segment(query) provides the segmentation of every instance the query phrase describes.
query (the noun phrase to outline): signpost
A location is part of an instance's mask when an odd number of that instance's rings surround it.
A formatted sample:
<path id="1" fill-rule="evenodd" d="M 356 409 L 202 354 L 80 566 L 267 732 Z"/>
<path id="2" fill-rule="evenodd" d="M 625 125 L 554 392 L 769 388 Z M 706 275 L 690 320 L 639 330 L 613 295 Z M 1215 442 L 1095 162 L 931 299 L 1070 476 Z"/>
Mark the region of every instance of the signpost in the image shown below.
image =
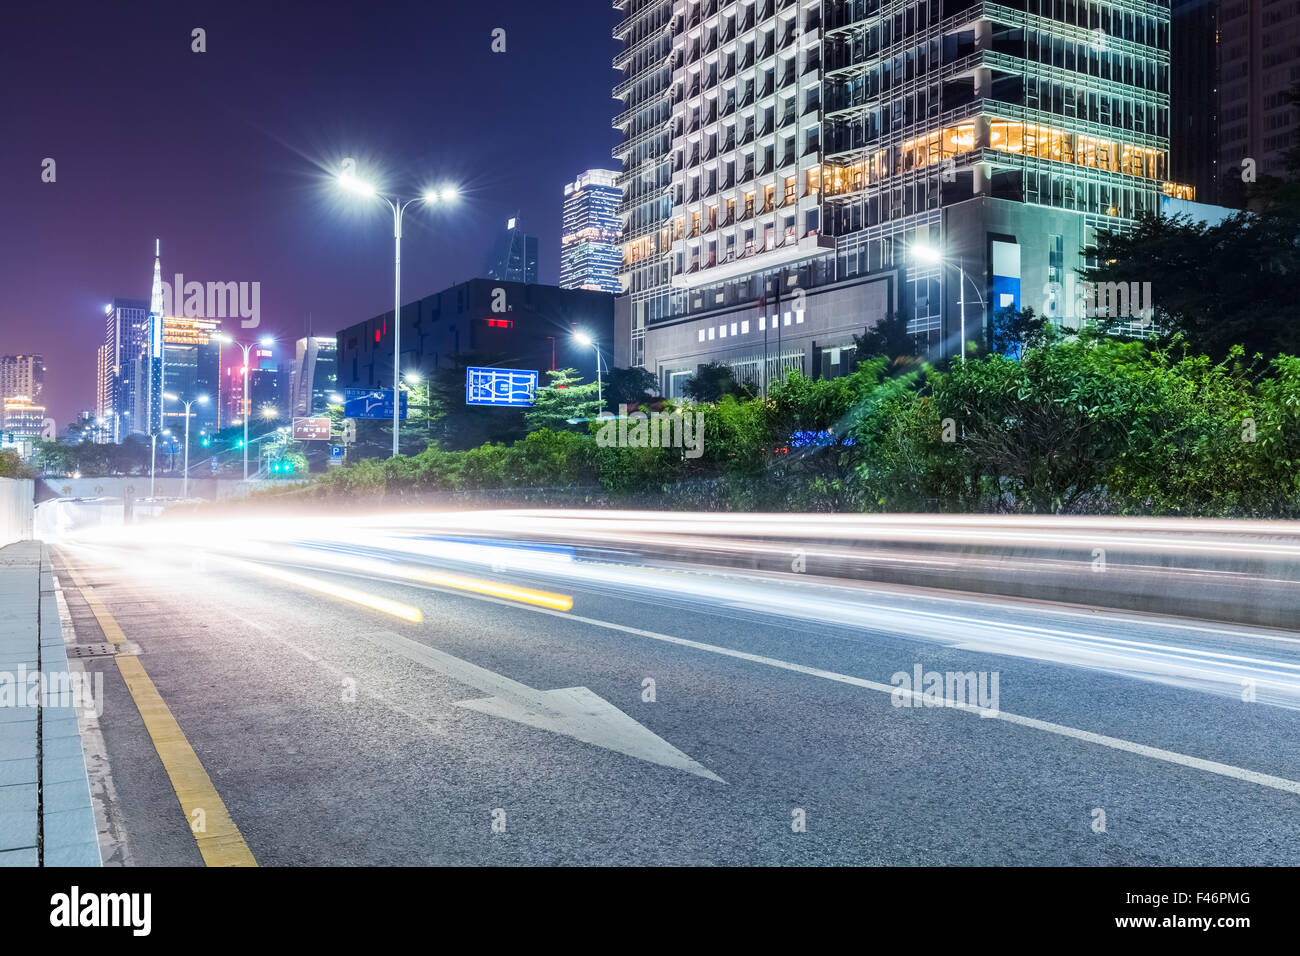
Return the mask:
<path id="1" fill-rule="evenodd" d="M 331 423 L 329 417 L 313 417 L 309 418 L 293 418 L 293 440 L 300 441 L 330 440 L 331 435 Z"/>
<path id="2" fill-rule="evenodd" d="M 341 466 L 344 462 L 344 456 L 345 450 L 342 445 L 331 445 L 328 462 L 328 466 Z"/>
<path id="3" fill-rule="evenodd" d="M 484 367 L 467 367 L 466 400 L 467 405 L 518 407 L 531 407 L 536 388 L 538 375 L 537 371 Z"/>
<path id="4" fill-rule="evenodd" d="M 387 389 L 365 390 L 367 389 L 344 389 L 345 404 L 344 413 L 346 418 L 361 419 L 392 420 L 394 410 L 393 401 L 393 390 Z M 407 416 L 407 393 L 400 392 L 400 401 L 399 420 L 405 420 Z"/>

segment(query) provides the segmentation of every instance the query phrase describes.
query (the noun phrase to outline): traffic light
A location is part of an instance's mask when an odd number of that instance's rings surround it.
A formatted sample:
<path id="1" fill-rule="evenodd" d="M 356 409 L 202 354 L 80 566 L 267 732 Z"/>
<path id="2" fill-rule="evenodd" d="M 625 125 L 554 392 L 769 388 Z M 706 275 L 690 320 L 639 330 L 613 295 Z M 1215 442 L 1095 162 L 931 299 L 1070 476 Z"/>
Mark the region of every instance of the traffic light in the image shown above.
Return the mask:
<path id="1" fill-rule="evenodd" d="M 244 448 L 244 443 L 243 439 L 238 439 L 235 444 L 235 448 Z"/>
<path id="2" fill-rule="evenodd" d="M 209 438 L 205 437 L 201 439 L 201 447 L 205 448 L 210 447 L 211 442 Z"/>

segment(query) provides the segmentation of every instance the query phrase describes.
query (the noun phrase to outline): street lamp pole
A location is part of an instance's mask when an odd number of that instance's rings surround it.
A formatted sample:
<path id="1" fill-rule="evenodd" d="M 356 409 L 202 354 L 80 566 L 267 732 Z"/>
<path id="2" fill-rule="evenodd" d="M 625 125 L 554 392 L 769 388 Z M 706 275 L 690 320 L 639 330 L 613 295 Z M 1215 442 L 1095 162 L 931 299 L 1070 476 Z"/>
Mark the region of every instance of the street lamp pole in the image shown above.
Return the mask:
<path id="1" fill-rule="evenodd" d="M 192 405 L 197 404 L 206 404 L 208 400 L 208 395 L 202 395 L 188 401 L 181 399 L 176 395 L 164 393 L 164 401 L 180 401 L 185 410 L 185 430 L 183 460 L 183 497 L 188 499 L 190 424 Z"/>
<path id="2" fill-rule="evenodd" d="M 955 263 L 945 258 L 940 250 L 923 243 L 916 243 L 911 248 L 911 253 L 914 258 L 928 264 L 944 266 L 957 269 L 959 276 L 959 295 L 961 354 L 960 359 L 963 366 L 966 361 L 966 309 L 965 288 L 968 281 L 975 292 L 983 310 L 987 312 L 987 307 L 978 287 L 964 271 L 964 261 L 959 258 Z"/>
<path id="3" fill-rule="evenodd" d="M 374 187 L 360 180 L 351 170 L 346 169 L 337 179 L 340 186 L 359 195 L 376 196 L 383 200 L 393 212 L 395 261 L 394 266 L 394 317 L 393 396 L 394 400 L 392 450 L 392 457 L 399 455 L 400 424 L 401 370 L 400 281 L 401 271 L 400 267 L 402 228 L 402 222 L 405 209 L 416 201 L 431 204 L 440 201 L 450 202 L 456 198 L 457 192 L 454 188 L 445 187 L 439 191 L 429 190 L 419 197 L 403 201 L 378 194 Z"/>
<path id="4" fill-rule="evenodd" d="M 573 339 L 581 345 L 590 346 L 594 348 L 596 357 L 596 374 L 598 389 L 598 399 L 602 413 L 604 412 L 603 395 L 603 389 L 601 375 L 601 359 L 599 343 L 589 335 L 583 332 L 574 332 Z"/>

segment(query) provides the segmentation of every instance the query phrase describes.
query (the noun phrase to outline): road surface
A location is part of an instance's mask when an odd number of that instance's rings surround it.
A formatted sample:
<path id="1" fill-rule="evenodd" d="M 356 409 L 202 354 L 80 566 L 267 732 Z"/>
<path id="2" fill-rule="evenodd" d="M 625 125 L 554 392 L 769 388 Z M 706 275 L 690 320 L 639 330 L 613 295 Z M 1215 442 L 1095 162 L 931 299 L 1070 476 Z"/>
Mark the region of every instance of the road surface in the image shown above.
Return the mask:
<path id="1" fill-rule="evenodd" d="M 127 538 L 61 543 L 54 565 L 76 642 L 95 652 L 83 665 L 103 677 L 102 713 L 84 739 L 108 865 L 728 864 L 737 865 L 1213 865 L 1300 864 L 1300 634 L 992 597 L 717 568 L 666 568 L 580 561 L 564 549 L 457 552 L 296 540 L 210 548 L 200 539 L 145 545 Z"/>

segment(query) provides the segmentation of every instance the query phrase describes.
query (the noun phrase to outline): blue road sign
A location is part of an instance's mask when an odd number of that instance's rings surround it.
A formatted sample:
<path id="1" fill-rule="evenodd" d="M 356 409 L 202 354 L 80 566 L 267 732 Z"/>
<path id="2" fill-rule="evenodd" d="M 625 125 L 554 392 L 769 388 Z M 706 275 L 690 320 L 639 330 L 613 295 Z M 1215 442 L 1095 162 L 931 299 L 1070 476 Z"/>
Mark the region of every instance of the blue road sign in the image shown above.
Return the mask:
<path id="1" fill-rule="evenodd" d="M 389 389 L 381 389 L 371 390 L 347 388 L 345 392 L 345 417 L 350 418 L 390 420 L 393 418 L 393 391 Z M 399 420 L 407 419 L 407 393 L 401 392 Z"/>
<path id="2" fill-rule="evenodd" d="M 210 469 L 213 474 L 218 473 L 219 469 L 219 465 L 218 460 L 214 458 L 210 460 Z"/>
<path id="3" fill-rule="evenodd" d="M 538 375 L 537 371 L 484 367 L 468 367 L 467 371 L 466 390 L 466 403 L 470 405 L 524 407 L 531 406 L 537 384 Z"/>
<path id="4" fill-rule="evenodd" d="M 333 445 L 330 448 L 329 458 L 333 460 L 341 460 L 344 455 L 344 451 L 343 446 Z"/>

